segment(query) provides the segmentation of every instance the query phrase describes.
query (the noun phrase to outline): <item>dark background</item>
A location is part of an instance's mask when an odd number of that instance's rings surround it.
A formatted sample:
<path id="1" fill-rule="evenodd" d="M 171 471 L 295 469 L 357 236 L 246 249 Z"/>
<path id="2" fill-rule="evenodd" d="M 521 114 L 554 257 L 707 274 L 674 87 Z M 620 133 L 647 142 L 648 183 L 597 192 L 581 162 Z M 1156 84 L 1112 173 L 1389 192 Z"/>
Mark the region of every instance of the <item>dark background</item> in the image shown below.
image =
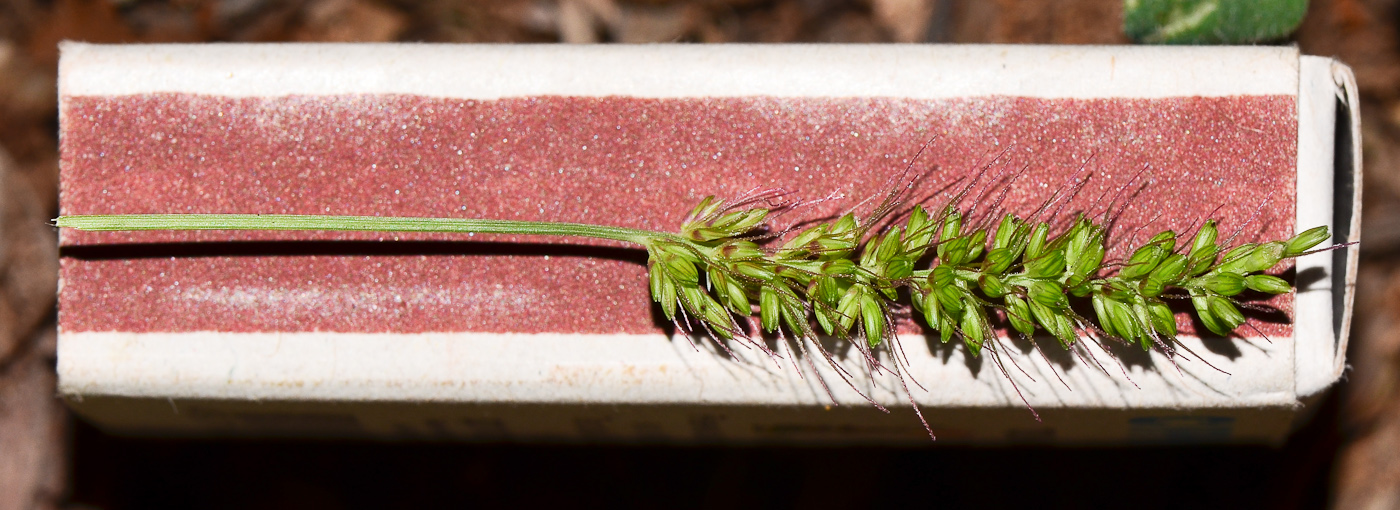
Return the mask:
<path id="1" fill-rule="evenodd" d="M 1173 508 L 1400 508 L 1400 277 L 1395 273 L 1400 247 L 1400 99 L 1400 5 L 1398 0 L 1313 0 L 1302 27 L 1287 43 L 1309 54 L 1339 57 L 1355 69 L 1362 93 L 1366 175 L 1361 273 L 1347 378 L 1316 410 L 1316 417 L 1282 448 L 1190 446 L 1086 449 L 929 447 L 898 449 L 540 446 L 322 441 L 137 439 L 109 436 L 71 417 L 54 394 L 54 292 L 57 257 L 53 230 L 43 223 L 57 213 L 56 43 L 66 39 L 94 42 L 321 41 L 542 42 L 899 42 L 1128 44 L 1121 30 L 1121 0 L 531 0 L 394 2 L 367 0 L 263 1 L 8 0 L 0 3 L 0 508 L 325 508 L 471 506 L 861 507 L 899 505 L 967 507 L 1041 506 Z"/>

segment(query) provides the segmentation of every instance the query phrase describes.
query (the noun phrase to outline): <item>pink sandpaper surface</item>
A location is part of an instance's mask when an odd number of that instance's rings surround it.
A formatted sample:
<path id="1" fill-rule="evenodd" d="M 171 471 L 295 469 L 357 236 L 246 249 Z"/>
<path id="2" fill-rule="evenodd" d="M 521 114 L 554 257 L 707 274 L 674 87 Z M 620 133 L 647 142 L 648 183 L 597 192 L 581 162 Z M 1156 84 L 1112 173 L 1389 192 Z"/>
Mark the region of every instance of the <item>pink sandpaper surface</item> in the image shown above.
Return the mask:
<path id="1" fill-rule="evenodd" d="M 1297 126 L 1295 99 L 1290 96 L 1088 100 L 993 97 L 946 100 L 874 98 L 723 98 L 671 99 L 539 97 L 482 101 L 386 95 L 233 98 L 180 94 L 66 98 L 62 100 L 62 214 L 135 213 L 255 213 L 431 216 L 584 222 L 672 231 L 700 198 L 710 193 L 729 198 L 756 188 L 782 188 L 806 198 L 845 197 L 799 208 L 779 218 L 779 226 L 846 211 L 881 192 L 912 163 L 917 173 L 936 167 L 916 191 L 926 205 L 946 204 L 949 184 L 981 171 L 999 177 L 992 193 L 1006 192 L 1003 210 L 1030 213 L 1078 172 L 1089 181 L 1063 211 L 1101 214 L 1115 191 L 1126 186 L 1132 198 L 1116 219 L 1110 258 L 1161 229 L 1192 231 L 1208 213 L 1222 222 L 1222 237 L 1239 229 L 1238 242 L 1285 238 L 1293 232 Z M 618 243 L 504 236 L 289 232 L 180 232 L 86 233 L 64 230 L 59 324 L 64 331 L 183 332 L 187 331 L 484 332 L 650 333 L 663 331 L 647 294 L 644 253 Z M 1269 335 L 1292 334 L 1287 322 L 1257 323 Z M 1285 296 L 1268 303 L 1289 314 L 1293 300 Z"/>

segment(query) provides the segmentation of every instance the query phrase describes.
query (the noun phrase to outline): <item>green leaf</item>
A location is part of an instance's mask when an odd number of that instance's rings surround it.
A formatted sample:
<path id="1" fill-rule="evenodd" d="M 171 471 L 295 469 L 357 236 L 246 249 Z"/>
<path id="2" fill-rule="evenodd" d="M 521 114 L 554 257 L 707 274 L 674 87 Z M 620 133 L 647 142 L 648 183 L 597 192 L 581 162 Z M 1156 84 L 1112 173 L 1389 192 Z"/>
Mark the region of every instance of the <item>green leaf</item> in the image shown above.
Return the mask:
<path id="1" fill-rule="evenodd" d="M 1141 43 L 1158 44 L 1249 44 L 1284 39 L 1300 25 L 1307 10 L 1307 0 L 1123 0 L 1123 32 Z"/>
<path id="2" fill-rule="evenodd" d="M 1215 243 L 1217 235 L 1216 224 L 1214 220 L 1208 220 L 1199 230 L 1193 242 L 1192 248 L 1188 255 L 1187 276 L 1198 276 L 1209 271 L 1216 261 L 1219 250 Z"/>
<path id="3" fill-rule="evenodd" d="M 710 227 L 704 227 L 689 230 L 688 237 L 696 241 L 703 242 L 708 242 L 727 238 L 734 235 L 731 231 L 723 229 Z"/>
<path id="4" fill-rule="evenodd" d="M 871 238 L 862 251 L 859 263 L 861 267 L 872 268 L 878 265 L 877 262 L 878 247 L 882 244 L 883 240 L 889 237 L 883 236 L 877 234 Z"/>
<path id="5" fill-rule="evenodd" d="M 923 317 L 931 329 L 940 332 L 942 342 L 946 343 L 955 327 L 953 322 L 950 316 L 944 312 L 937 296 L 931 294 L 924 294 L 920 292 L 914 292 L 913 295 L 922 295 L 922 301 L 924 306 L 920 308 L 923 312 Z"/>
<path id="6" fill-rule="evenodd" d="M 722 269 L 716 266 L 709 266 L 706 271 L 709 281 L 709 288 L 715 288 L 718 292 L 723 290 L 718 287 L 723 287 L 729 278 L 727 276 Z"/>
<path id="7" fill-rule="evenodd" d="M 704 311 L 704 315 L 705 321 L 709 324 L 711 331 L 726 340 L 733 338 L 735 331 L 732 320 L 723 307 L 711 305 L 707 305 Z"/>
<path id="8" fill-rule="evenodd" d="M 1146 324 L 1150 323 L 1150 319 L 1145 321 L 1140 320 L 1138 314 L 1127 304 L 1102 294 L 1094 293 L 1091 299 L 1102 330 L 1108 335 L 1127 340 L 1142 340 L 1146 334 L 1144 328 Z"/>

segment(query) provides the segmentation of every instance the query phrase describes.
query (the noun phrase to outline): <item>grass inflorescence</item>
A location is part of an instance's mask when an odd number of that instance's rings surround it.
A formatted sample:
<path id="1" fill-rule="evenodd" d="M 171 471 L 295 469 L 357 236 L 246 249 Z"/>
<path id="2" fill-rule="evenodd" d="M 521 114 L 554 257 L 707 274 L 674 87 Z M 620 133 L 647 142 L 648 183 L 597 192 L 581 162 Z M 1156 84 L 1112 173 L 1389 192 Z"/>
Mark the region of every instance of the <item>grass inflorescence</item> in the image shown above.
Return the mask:
<path id="1" fill-rule="evenodd" d="M 793 340 L 814 370 L 806 345 L 811 344 L 852 388 L 850 376 L 816 340 L 822 335 L 849 340 L 862 354 L 872 374 L 889 366 L 908 390 L 896 333 L 896 318 L 915 314 L 944 344 L 959 338 L 973 357 L 998 338 L 997 325 L 1031 340 L 1041 330 L 1068 349 L 1085 338 L 1115 340 L 1176 356 L 1177 320 L 1166 299 L 1189 300 L 1198 322 L 1215 335 L 1228 336 L 1247 323 L 1236 297 L 1247 290 L 1278 295 L 1292 291 L 1290 282 L 1266 273 L 1284 260 L 1305 254 L 1329 238 L 1327 227 L 1311 228 L 1289 239 L 1233 245 L 1219 236 L 1216 220 L 1203 221 L 1191 237 L 1166 229 L 1130 251 L 1126 261 L 1106 261 L 1108 229 L 1101 220 L 1080 214 L 1058 230 L 1051 221 L 1004 214 L 999 221 L 969 221 L 970 212 L 951 205 L 931 210 L 919 205 L 902 210 L 904 189 L 894 191 L 863 219 L 853 212 L 797 230 L 770 232 L 765 222 L 784 205 L 782 191 L 759 192 L 728 202 L 707 196 L 692 210 L 676 233 L 586 224 L 472 219 L 277 215 L 92 215 L 59 217 L 56 226 L 88 230 L 323 230 L 503 233 L 589 237 L 634 243 L 647 249 L 650 294 L 664 316 L 689 334 L 702 329 L 720 342 L 744 338 L 776 358 L 777 354 L 755 339 L 758 330 Z M 891 347 L 888 366 L 876 353 L 881 346 Z M 1075 310 L 1092 307 L 1089 317 Z M 1074 307 L 1071 301 L 1087 301 L 1089 305 Z"/>
<path id="2" fill-rule="evenodd" d="M 1169 347 L 1177 332 L 1175 317 L 1164 297 L 1189 297 L 1199 320 L 1213 333 L 1226 337 L 1246 322 L 1232 298 L 1247 290 L 1279 295 L 1293 289 L 1286 280 L 1265 273 L 1285 259 L 1301 256 L 1328 238 L 1327 227 L 1313 228 L 1284 241 L 1219 246 L 1216 221 L 1206 220 L 1187 244 L 1169 229 L 1152 237 L 1120 264 L 1105 263 L 1106 227 L 1081 214 L 1064 230 L 1053 234 L 1050 222 L 1031 222 L 1009 213 L 992 227 L 967 227 L 963 213 L 951 206 L 933 213 L 916 204 L 902 223 L 872 234 L 873 221 L 862 221 L 852 214 L 801 230 L 776 249 L 765 250 L 749 236 L 771 211 L 762 207 L 727 207 L 709 196 L 689 215 L 678 238 L 660 239 L 648 244 L 651 293 L 669 319 L 677 320 L 683 312 L 723 339 L 743 333 L 735 318 L 757 315 L 763 330 L 776 333 L 782 327 L 802 338 L 819 333 L 860 340 L 868 347 L 877 347 L 893 336 L 892 309 L 906 293 L 914 310 L 945 343 L 957 335 L 976 356 L 992 332 L 996 310 L 1013 330 L 1029 336 L 1042 329 L 1069 347 L 1085 332 L 1128 341 L 1144 348 Z M 1093 305 L 1094 321 L 1078 316 L 1070 306 L 1070 298 L 1087 298 Z"/>

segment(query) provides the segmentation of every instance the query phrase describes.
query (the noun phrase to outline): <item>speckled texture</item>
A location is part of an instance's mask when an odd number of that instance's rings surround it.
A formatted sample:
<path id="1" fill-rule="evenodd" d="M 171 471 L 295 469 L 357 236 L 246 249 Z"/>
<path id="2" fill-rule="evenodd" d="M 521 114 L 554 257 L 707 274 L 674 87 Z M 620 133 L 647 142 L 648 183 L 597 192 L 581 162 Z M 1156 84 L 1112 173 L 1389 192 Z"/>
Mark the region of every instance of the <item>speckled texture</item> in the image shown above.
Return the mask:
<path id="1" fill-rule="evenodd" d="M 706 194 L 734 195 L 756 187 L 780 187 L 814 199 L 838 192 L 846 198 L 799 209 L 781 218 L 788 222 L 839 212 L 884 189 L 929 138 L 937 138 L 914 163 L 918 172 L 937 165 L 919 191 L 933 204 L 946 200 L 945 184 L 985 168 L 1008 190 L 1003 209 L 1032 211 L 1081 167 L 1091 179 L 1064 211 L 1102 212 L 1113 191 L 1125 185 L 1137 191 L 1116 222 L 1114 245 L 1151 235 L 1138 227 L 1188 229 L 1213 210 L 1226 233 L 1242 227 L 1241 241 L 1289 236 L 1293 229 L 1297 123 L 1294 97 L 1055 100 L 998 97 L 935 101 L 870 98 L 756 98 L 656 99 L 541 97 L 486 101 L 374 95 L 235 99 L 192 95 L 157 94 L 115 97 L 65 97 L 62 102 L 62 209 L 64 214 L 205 212 L 446 216 L 589 222 L 652 229 L 673 229 L 696 201 Z M 661 330 L 646 294 L 644 253 L 608 248 L 619 243 L 570 241 L 573 245 L 516 247 L 466 241 L 559 242 L 537 238 L 282 232 L 64 233 L 59 323 L 64 331 L 454 331 L 640 333 Z M 128 244 L 231 240 L 257 243 L 132 246 Z M 355 243 L 289 243 L 284 240 L 362 240 Z M 1289 334 L 1287 324 L 1266 324 L 1265 333 Z M 372 241 L 394 239 L 424 241 L 390 244 Z M 1287 310 L 1292 300 L 1279 299 L 1272 304 Z"/>

